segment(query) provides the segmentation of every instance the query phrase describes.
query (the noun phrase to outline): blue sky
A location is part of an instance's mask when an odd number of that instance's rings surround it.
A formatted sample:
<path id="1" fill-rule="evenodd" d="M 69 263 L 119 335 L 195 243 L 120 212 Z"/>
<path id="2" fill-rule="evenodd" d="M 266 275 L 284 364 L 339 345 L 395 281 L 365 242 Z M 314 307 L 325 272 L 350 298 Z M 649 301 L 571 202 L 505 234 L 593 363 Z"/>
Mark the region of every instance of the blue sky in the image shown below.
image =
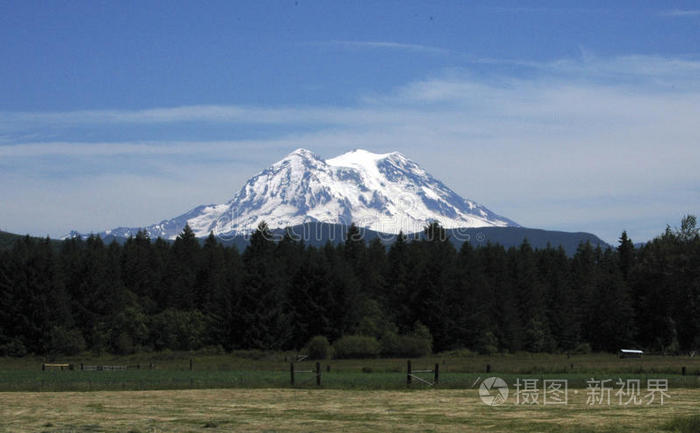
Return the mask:
<path id="1" fill-rule="evenodd" d="M 700 214 L 700 131 L 700 2 L 331 2 L 294 0 L 243 2 L 0 2 L 0 230 L 58 237 L 73 229 L 86 232 L 119 226 L 142 226 L 180 214 L 198 204 L 228 201 L 248 177 L 301 146 L 328 158 L 357 147 L 379 152 L 397 150 L 414 159 L 456 191 L 526 226 L 595 233 L 612 242 L 624 228 L 638 241 L 649 239 L 688 213 Z"/>

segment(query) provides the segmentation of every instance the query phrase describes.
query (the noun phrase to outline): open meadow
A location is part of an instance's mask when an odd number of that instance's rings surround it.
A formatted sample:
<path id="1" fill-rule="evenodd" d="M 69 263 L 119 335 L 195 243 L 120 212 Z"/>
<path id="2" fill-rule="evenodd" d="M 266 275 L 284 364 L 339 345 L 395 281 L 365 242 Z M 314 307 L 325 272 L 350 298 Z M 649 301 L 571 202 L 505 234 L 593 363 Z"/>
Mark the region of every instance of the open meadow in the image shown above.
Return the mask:
<path id="1" fill-rule="evenodd" d="M 38 393 L 0 393 L 0 432 L 86 432 L 264 432 L 387 432 L 391 431 L 472 432 L 666 432 L 670 431 L 695 432 L 699 424 L 692 416 L 699 415 L 700 389 L 671 390 L 670 399 L 664 405 L 634 406 L 587 406 L 585 393 L 572 394 L 567 406 L 521 406 L 511 400 L 502 406 L 493 407 L 484 404 L 474 389 L 460 390 L 389 391 L 269 389 L 222 389 L 216 390 Z"/>
<path id="2" fill-rule="evenodd" d="M 413 369 L 429 369 L 438 363 L 441 380 L 434 387 L 415 378 L 409 388 L 406 384 L 406 359 L 321 360 L 322 386 L 316 386 L 314 374 L 298 373 L 294 387 L 290 383 L 289 361 L 295 353 L 251 352 L 212 355 L 183 352 L 167 352 L 127 356 L 79 357 L 55 360 L 74 364 L 76 370 L 41 369 L 42 358 L 0 359 L 0 432 L 88 432 L 192 432 L 257 431 L 280 432 L 338 431 L 531 432 L 665 432 L 700 432 L 700 360 L 686 356 L 657 356 L 624 360 L 608 354 L 564 355 L 526 354 L 484 356 L 465 353 L 448 353 L 412 360 Z M 536 405 L 517 404 L 515 382 L 528 379 L 536 380 L 540 389 L 544 380 L 567 380 L 567 405 L 545 405 L 541 394 Z M 668 380 L 668 396 L 661 406 L 658 399 L 650 404 L 619 404 L 614 383 L 619 379 L 640 380 L 640 395 L 646 394 L 647 379 Z M 479 385 L 487 377 L 502 377 L 511 391 L 503 405 L 489 406 L 479 396 Z M 610 405 L 606 401 L 591 404 L 588 379 L 612 379 Z M 80 371 L 78 365 L 129 365 L 129 369 L 118 371 Z M 315 360 L 294 363 L 299 372 L 315 368 Z M 432 372 L 415 374 L 432 382 Z"/>
<path id="3" fill-rule="evenodd" d="M 80 391 L 236 388 L 278 388 L 291 387 L 289 362 L 297 357 L 295 353 L 249 351 L 230 354 L 208 354 L 184 352 L 159 352 L 128 356 L 89 356 L 61 358 L 51 361 L 74 364 L 74 370 L 41 369 L 43 358 L 0 358 L 0 391 Z M 670 388 L 700 388 L 700 357 L 676 356 L 647 356 L 642 359 L 620 359 L 610 354 L 584 354 L 580 355 L 519 353 L 515 354 L 480 355 L 463 352 L 447 353 L 412 360 L 414 369 L 433 369 L 435 364 L 439 365 L 439 388 L 463 389 L 471 387 L 477 379 L 489 376 L 500 376 L 511 384 L 518 378 L 567 379 L 570 387 L 584 388 L 591 377 L 603 379 L 637 378 L 643 381 L 649 378 L 667 378 Z M 333 359 L 321 361 L 322 388 L 337 389 L 404 389 L 406 385 L 406 359 Z M 87 365 L 127 366 L 127 370 L 113 371 L 80 371 L 80 364 Z M 310 374 L 302 373 L 297 376 L 295 387 L 314 387 L 316 382 Z M 297 371 L 315 370 L 315 361 L 295 362 Z M 427 373 L 418 376 L 432 379 L 433 374 Z M 423 386 L 418 380 L 413 387 Z"/>

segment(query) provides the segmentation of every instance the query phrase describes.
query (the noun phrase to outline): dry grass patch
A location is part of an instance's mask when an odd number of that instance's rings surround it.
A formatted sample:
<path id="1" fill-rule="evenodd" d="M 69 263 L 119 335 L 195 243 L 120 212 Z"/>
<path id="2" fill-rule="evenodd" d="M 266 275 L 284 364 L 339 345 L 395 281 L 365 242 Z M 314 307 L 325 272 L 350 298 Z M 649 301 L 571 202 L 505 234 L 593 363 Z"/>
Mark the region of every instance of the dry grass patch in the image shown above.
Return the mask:
<path id="1" fill-rule="evenodd" d="M 335 432 L 431 431 L 440 432 L 523 432 L 662 431 L 674 421 L 700 414 L 700 390 L 688 389 L 670 390 L 671 398 L 664 406 L 620 407 L 587 407 L 584 391 L 570 396 L 570 404 L 566 406 L 524 407 L 515 405 L 512 400 L 504 406 L 490 408 L 481 402 L 474 390 L 368 391 L 268 389 L 229 389 L 223 390 L 148 391 L 73 393 L 0 393 L 0 432 L 85 432 L 132 432 L 137 433 L 176 432 L 229 432 L 233 431 L 306 432 L 312 431 Z"/>

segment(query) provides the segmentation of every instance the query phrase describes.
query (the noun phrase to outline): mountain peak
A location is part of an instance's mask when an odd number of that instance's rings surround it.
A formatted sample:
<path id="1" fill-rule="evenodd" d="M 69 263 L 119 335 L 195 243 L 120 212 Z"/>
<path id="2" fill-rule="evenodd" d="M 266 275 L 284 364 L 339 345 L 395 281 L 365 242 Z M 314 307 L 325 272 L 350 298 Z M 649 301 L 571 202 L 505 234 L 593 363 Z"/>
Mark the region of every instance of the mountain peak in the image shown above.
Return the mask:
<path id="1" fill-rule="evenodd" d="M 411 161 L 398 151 L 387 153 L 376 153 L 362 149 L 354 149 L 332 159 L 338 164 L 345 162 L 352 162 L 356 164 L 360 164 L 375 163 L 382 160 L 389 159 L 405 162 L 406 161 Z"/>
<path id="2" fill-rule="evenodd" d="M 303 148 L 299 148 L 289 153 L 285 159 L 287 159 L 291 157 L 301 157 L 307 159 L 321 159 L 320 157 L 311 151 Z"/>
<path id="3" fill-rule="evenodd" d="M 151 237 L 175 238 L 187 223 L 200 238 L 212 232 L 218 236 L 246 233 L 254 230 L 262 220 L 271 228 L 284 228 L 310 222 L 318 222 L 347 225 L 351 223 L 383 233 L 407 233 L 420 232 L 427 223 L 437 220 L 446 228 L 493 227 L 519 226 L 512 221 L 496 214 L 475 202 L 461 197 L 423 169 L 419 165 L 398 152 L 375 153 L 362 149 L 356 149 L 325 161 L 309 150 L 300 147 L 250 179 L 230 201 L 219 205 L 199 206 L 180 216 L 145 228 Z M 114 229 L 128 234 L 139 229 Z"/>
<path id="4" fill-rule="evenodd" d="M 326 161 L 330 166 L 343 166 L 359 168 L 364 167 L 366 168 L 376 166 L 377 162 L 390 156 L 390 153 L 380 154 L 361 149 L 355 149 L 353 150 Z"/>
<path id="5" fill-rule="evenodd" d="M 381 154 L 379 153 L 375 153 L 364 149 L 356 148 L 352 150 L 341 155 L 335 158 L 347 157 L 351 157 L 360 158 L 364 157 L 368 158 L 379 159 L 384 158 L 392 154 L 390 153 Z"/>

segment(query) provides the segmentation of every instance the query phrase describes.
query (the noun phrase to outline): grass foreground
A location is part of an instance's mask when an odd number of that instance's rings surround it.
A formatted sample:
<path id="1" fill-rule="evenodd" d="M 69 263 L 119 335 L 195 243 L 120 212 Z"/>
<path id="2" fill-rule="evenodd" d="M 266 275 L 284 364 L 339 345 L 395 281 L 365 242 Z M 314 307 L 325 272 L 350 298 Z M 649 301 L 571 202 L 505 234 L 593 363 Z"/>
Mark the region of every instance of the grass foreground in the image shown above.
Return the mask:
<path id="1" fill-rule="evenodd" d="M 622 406 L 588 406 L 584 392 L 572 393 L 567 406 L 517 406 L 512 398 L 500 407 L 487 406 L 480 399 L 475 389 L 459 390 L 384 391 L 377 390 L 220 389 L 208 390 L 41 393 L 16 392 L 0 394 L 0 432 L 88 433 L 93 432 L 258 432 L 355 432 L 422 431 L 445 432 L 669 432 L 696 432 L 700 422 L 700 389 L 670 389 L 670 398 L 664 405 Z"/>
<path id="2" fill-rule="evenodd" d="M 74 364 L 76 369 L 71 371 L 51 369 L 42 372 L 41 365 L 48 360 L 38 357 L 12 358 L 0 358 L 0 391 L 108 391 L 229 388 L 293 388 L 290 384 L 289 361 L 296 357 L 295 353 L 250 351 L 227 354 L 208 354 L 188 352 L 158 352 L 124 356 L 110 356 L 94 357 L 89 354 L 52 360 Z M 580 355 L 519 353 L 513 354 L 479 355 L 464 351 L 438 354 L 413 360 L 413 369 L 432 369 L 435 364 L 439 364 L 439 388 L 467 389 L 479 378 L 497 375 L 512 384 L 517 378 L 556 379 L 567 379 L 571 388 L 585 388 L 587 379 L 638 379 L 643 382 L 654 378 L 667 379 L 670 388 L 700 388 L 700 356 L 646 356 L 642 359 L 620 359 L 611 354 L 584 354 Z M 323 388 L 357 390 L 402 390 L 406 388 L 406 359 L 334 359 L 321 361 Z M 128 365 L 129 369 L 121 371 L 79 371 L 81 362 L 87 365 Z M 295 387 L 314 387 L 312 375 L 298 375 Z M 295 362 L 296 370 L 311 370 L 315 368 L 315 361 Z M 422 374 L 429 380 L 432 374 Z"/>

